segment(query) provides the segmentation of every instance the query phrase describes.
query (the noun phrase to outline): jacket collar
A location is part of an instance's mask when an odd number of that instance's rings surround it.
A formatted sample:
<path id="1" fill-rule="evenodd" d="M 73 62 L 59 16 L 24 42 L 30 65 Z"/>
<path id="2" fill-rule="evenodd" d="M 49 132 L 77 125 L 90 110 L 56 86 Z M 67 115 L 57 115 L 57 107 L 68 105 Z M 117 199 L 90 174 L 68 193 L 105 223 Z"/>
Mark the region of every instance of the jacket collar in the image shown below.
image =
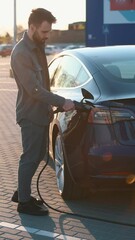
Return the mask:
<path id="1" fill-rule="evenodd" d="M 36 44 L 28 37 L 28 34 L 26 30 L 23 35 L 23 39 L 28 47 L 29 49 L 33 50 L 37 48 Z"/>
<path id="2" fill-rule="evenodd" d="M 41 45 L 41 46 L 36 45 L 36 43 L 29 38 L 28 35 L 27 31 L 25 31 L 23 35 L 23 39 L 28 47 L 29 49 L 34 50 L 38 48 L 42 48 L 40 49 L 44 51 L 44 49 L 45 45 Z"/>

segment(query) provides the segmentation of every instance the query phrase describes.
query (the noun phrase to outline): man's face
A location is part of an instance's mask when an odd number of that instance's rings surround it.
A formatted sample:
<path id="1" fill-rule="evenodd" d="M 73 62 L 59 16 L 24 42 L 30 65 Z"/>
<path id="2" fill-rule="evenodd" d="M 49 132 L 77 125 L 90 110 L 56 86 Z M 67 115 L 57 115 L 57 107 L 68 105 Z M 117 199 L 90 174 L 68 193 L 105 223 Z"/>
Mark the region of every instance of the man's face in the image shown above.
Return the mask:
<path id="1" fill-rule="evenodd" d="M 45 21 L 38 27 L 34 27 L 33 37 L 33 41 L 37 44 L 40 45 L 45 44 L 46 41 L 49 37 L 50 33 L 52 29 L 51 30 L 52 25 L 46 21 Z"/>

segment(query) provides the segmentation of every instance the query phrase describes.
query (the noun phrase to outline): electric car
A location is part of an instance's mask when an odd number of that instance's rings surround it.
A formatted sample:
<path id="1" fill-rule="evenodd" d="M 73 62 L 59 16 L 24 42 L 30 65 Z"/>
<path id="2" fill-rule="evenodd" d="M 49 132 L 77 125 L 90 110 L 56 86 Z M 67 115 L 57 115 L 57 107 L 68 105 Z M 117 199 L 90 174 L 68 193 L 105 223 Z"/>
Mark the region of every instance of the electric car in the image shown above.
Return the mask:
<path id="1" fill-rule="evenodd" d="M 50 125 L 49 134 L 49 144 L 50 154 L 54 161 L 58 190 L 63 199 L 76 199 L 85 195 L 88 191 L 129 190 L 135 189 L 135 97 L 135 46 L 106 46 L 104 47 L 88 47 L 64 51 L 55 57 L 49 64 L 49 70 L 51 85 L 51 91 L 57 94 L 81 103 L 82 109 L 77 107 L 73 111 L 63 112 L 54 108 L 55 113 L 54 118 Z"/>

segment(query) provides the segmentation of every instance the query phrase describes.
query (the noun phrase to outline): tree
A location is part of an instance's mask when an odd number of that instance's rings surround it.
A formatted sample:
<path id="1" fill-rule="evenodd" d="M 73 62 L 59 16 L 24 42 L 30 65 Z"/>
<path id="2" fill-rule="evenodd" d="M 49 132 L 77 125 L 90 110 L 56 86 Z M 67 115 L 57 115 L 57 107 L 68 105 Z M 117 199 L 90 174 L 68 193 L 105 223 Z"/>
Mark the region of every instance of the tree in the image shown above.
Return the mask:
<path id="1" fill-rule="evenodd" d="M 6 33 L 3 37 L 1 34 L 0 39 L 0 44 L 3 43 L 12 43 L 12 37 L 7 31 Z"/>
<path id="2" fill-rule="evenodd" d="M 25 30 L 23 26 L 19 25 L 17 27 L 17 34 L 18 34 L 24 31 Z"/>

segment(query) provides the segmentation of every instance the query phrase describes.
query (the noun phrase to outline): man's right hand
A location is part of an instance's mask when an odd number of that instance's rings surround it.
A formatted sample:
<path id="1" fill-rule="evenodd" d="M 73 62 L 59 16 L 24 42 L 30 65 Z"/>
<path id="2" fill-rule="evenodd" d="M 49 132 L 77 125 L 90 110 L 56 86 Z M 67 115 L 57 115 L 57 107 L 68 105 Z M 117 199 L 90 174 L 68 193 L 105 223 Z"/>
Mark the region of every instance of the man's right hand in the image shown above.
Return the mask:
<path id="1" fill-rule="evenodd" d="M 64 111 L 66 112 L 72 110 L 76 109 L 75 108 L 74 102 L 70 99 L 66 99 L 64 104 L 63 107 Z"/>

